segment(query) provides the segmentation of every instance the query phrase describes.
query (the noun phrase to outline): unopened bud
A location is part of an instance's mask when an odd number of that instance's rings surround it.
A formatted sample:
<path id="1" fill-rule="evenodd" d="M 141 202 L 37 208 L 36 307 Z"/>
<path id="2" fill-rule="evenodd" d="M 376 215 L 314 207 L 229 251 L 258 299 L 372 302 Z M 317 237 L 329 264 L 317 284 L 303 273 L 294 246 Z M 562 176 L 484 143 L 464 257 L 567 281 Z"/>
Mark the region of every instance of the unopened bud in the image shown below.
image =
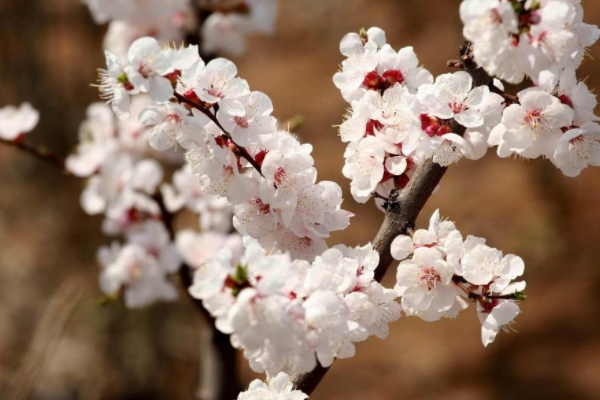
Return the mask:
<path id="1" fill-rule="evenodd" d="M 523 292 L 516 292 L 513 294 L 513 298 L 516 300 L 522 301 L 526 300 L 527 297 L 525 293 Z"/>
<path id="2" fill-rule="evenodd" d="M 360 37 L 364 40 L 368 40 L 368 34 L 366 29 L 365 28 L 361 28 L 359 32 Z"/>

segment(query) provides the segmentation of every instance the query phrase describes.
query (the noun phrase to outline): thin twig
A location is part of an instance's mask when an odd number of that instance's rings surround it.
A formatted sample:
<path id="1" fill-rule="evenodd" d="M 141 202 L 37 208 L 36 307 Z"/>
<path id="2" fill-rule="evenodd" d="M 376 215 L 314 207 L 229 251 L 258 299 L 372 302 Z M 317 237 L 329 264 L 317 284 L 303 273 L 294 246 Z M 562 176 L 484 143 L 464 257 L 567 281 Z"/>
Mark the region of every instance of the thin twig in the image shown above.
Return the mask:
<path id="1" fill-rule="evenodd" d="M 454 60 L 449 60 L 447 63 L 447 67 L 452 68 L 462 69 L 462 63 L 460 60 L 456 60 L 456 59 Z"/>
<path id="2" fill-rule="evenodd" d="M 508 105 L 513 104 L 519 104 L 519 101 L 518 96 L 507 93 L 503 91 L 494 85 L 490 86 L 490 91 L 499 95 L 503 98 Z"/>
<path id="3" fill-rule="evenodd" d="M 252 166 L 255 169 L 264 177 L 260 164 L 254 158 L 245 148 L 241 146 L 234 142 L 230 135 L 224 128 L 220 123 L 214 114 L 206 107 L 194 101 L 187 98 L 179 93 L 175 93 L 174 95 L 180 103 L 184 103 L 198 110 L 207 116 L 212 122 L 216 124 L 223 133 L 230 139 L 234 146 L 239 156 L 243 158 L 249 162 Z"/>
<path id="4" fill-rule="evenodd" d="M 390 201 L 388 200 L 390 199 L 386 197 L 379 194 L 380 193 L 374 192 L 373 191 L 372 196 L 375 198 L 383 200 L 386 202 Z"/>
<path id="5" fill-rule="evenodd" d="M 58 168 L 67 175 L 72 175 L 65 167 L 65 159 L 51 152 L 50 150 L 43 146 L 36 146 L 30 145 L 21 140 L 12 141 L 4 139 L 0 139 L 0 143 L 20 150 L 34 156 L 37 159 L 50 164 Z"/>
<path id="6" fill-rule="evenodd" d="M 394 261 L 390 251 L 392 242 L 399 234 L 407 234 L 410 228 L 414 228 L 416 220 L 421 211 L 448 169 L 428 160 L 418 168 L 407 187 L 398 195 L 393 192 L 390 197 L 383 222 L 380 229 L 373 242 L 380 256 L 380 261 L 375 273 L 375 281 L 381 282 L 387 271 Z M 461 47 L 460 62 L 463 70 L 473 75 L 473 86 L 493 86 L 493 79 L 483 70 L 478 68 L 471 57 L 471 46 L 470 42 L 464 42 Z M 312 372 L 295 377 L 294 382 L 295 387 L 305 393 L 311 395 L 323 378 L 329 369 L 319 365 Z M 452 132 L 462 136 L 466 129 L 452 120 Z"/>
<path id="7" fill-rule="evenodd" d="M 222 126 L 214 114 L 210 112 L 210 110 L 202 104 L 198 103 L 197 102 L 186 97 L 176 92 L 175 91 L 174 96 L 180 103 L 184 103 L 200 111 L 204 114 L 222 130 L 225 134 L 230 135 L 226 131 Z"/>
<path id="8" fill-rule="evenodd" d="M 463 278 L 455 274 L 452 278 L 452 282 L 467 295 L 470 300 L 475 301 L 486 303 L 495 300 L 524 300 L 525 296 L 523 292 L 518 292 L 502 295 L 487 294 L 483 294 L 477 293 L 465 286 L 469 283 Z"/>

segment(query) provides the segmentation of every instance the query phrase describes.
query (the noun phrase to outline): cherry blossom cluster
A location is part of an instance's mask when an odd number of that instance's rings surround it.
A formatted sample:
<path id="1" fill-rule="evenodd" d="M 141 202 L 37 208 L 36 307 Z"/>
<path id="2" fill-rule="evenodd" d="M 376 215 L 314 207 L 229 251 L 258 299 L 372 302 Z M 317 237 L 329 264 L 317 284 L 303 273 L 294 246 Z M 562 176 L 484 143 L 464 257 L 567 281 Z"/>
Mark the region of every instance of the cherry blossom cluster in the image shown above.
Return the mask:
<path id="1" fill-rule="evenodd" d="M 464 25 L 464 36 L 473 43 L 474 58 L 489 74 L 511 83 L 520 83 L 527 76 L 536 83 L 542 73 L 551 73 L 558 76 L 564 68 L 577 69 L 585 56 L 587 48 L 595 43 L 600 36 L 600 30 L 595 26 L 583 22 L 584 12 L 579 0 L 464 0 L 460 8 L 460 15 Z"/>
<path id="2" fill-rule="evenodd" d="M 39 112 L 28 103 L 23 103 L 18 108 L 10 105 L 0 109 L 0 139 L 10 141 L 19 142 L 23 140 L 24 136 L 35 128 L 39 121 Z"/>
<path id="3" fill-rule="evenodd" d="M 247 82 L 237 76 L 237 68 L 231 61 L 221 58 L 214 59 L 207 64 L 199 57 L 197 45 L 180 48 L 162 47 L 154 38 L 141 38 L 134 42 L 129 50 L 126 63 L 107 51 L 107 70 L 101 71 L 99 88 L 102 96 L 110 102 L 116 114 L 125 119 L 131 115 L 130 95 L 147 92 L 154 102 L 139 113 L 139 121 L 150 128 L 148 140 L 153 149 L 162 151 L 179 146 L 187 150 L 187 158 L 193 172 L 198 176 L 199 186 L 203 193 L 217 195 L 234 206 L 234 225 L 241 234 L 257 239 L 264 248 L 290 251 L 292 257 L 311 260 L 327 248 L 325 241 L 331 231 L 346 229 L 352 214 L 341 209 L 342 197 L 341 187 L 332 182 L 316 182 L 317 174 L 311 154 L 312 146 L 301 143 L 287 132 L 279 129 L 277 119 L 272 116 L 273 106 L 268 96 L 261 92 L 251 91 Z"/>
<path id="4" fill-rule="evenodd" d="M 579 0 L 537 0 L 533 1 L 499 0 L 465 0 L 461 6 L 461 16 L 465 25 L 464 31 L 465 37 L 473 42 L 473 54 L 477 63 L 484 67 L 487 72 L 511 83 L 520 83 L 526 76 L 536 85 L 518 93 L 517 98 L 509 100 L 500 122 L 489 136 L 488 145 L 498 146 L 497 152 L 500 157 L 514 155 L 525 158 L 546 157 L 567 176 L 574 177 L 587 167 L 600 165 L 600 129 L 594 111 L 597 101 L 584 82 L 578 82 L 576 70 L 583 61 L 587 48 L 595 43 L 600 35 L 598 27 L 583 23 L 583 9 Z"/>
<path id="5" fill-rule="evenodd" d="M 109 247 L 102 247 L 98 253 L 98 258 L 102 268 L 100 279 L 100 288 L 108 296 L 115 298 L 122 294 L 125 304 L 129 308 L 135 308 L 144 307 L 157 301 L 174 301 L 178 295 L 176 287 L 167 278 L 168 274 L 177 272 L 181 266 L 181 260 L 177 249 L 170 240 L 169 234 L 162 222 L 155 220 L 146 220 L 146 221 L 134 224 L 126 231 L 126 242 L 123 246 L 116 242 Z"/>
<path id="6" fill-rule="evenodd" d="M 183 41 L 187 34 L 195 33 L 200 35 L 203 53 L 221 53 L 238 56 L 245 52 L 247 36 L 254 34 L 272 35 L 279 5 L 276 0 L 127 0 L 85 0 L 95 21 L 100 24 L 109 23 L 108 29 L 104 42 L 104 48 L 120 56 L 125 56 L 131 43 L 140 37 L 151 36 L 164 43 Z"/>
<path id="7" fill-rule="evenodd" d="M 123 295 L 127 307 L 142 307 L 159 300 L 169 301 L 176 299 L 177 291 L 167 276 L 178 271 L 184 258 L 192 268 L 197 257 L 187 246 L 174 243 L 164 221 L 164 212 L 174 214 L 183 209 L 199 215 L 203 234 L 190 231 L 179 232 L 183 237 L 212 242 L 210 246 L 219 245 L 229 237 L 224 234 L 230 230 L 232 214 L 231 209 L 224 201 L 203 193 L 189 167 L 184 165 L 174 172 L 171 183 L 164 181 L 165 174 L 163 166 L 174 168 L 185 163 L 182 153 L 158 153 L 148 146 L 149 129 L 135 119 L 119 120 L 105 104 L 97 103 L 88 107 L 87 116 L 80 128 L 80 142 L 75 153 L 66 158 L 65 167 L 76 176 L 87 179 L 86 187 L 81 196 L 81 206 L 89 215 L 104 214 L 104 221 L 102 227 L 103 232 L 111 237 L 120 236 L 125 238 L 125 244 L 114 243 L 99 250 L 98 256 L 102 269 L 100 280 L 101 291 L 111 298 Z M 132 102 L 132 109 L 135 114 L 149 103 L 149 98 L 137 95 Z"/>
<path id="8" fill-rule="evenodd" d="M 248 390 L 239 394 L 238 400 L 303 400 L 308 399 L 308 395 L 298 390 L 294 390 L 293 383 L 289 375 L 280 372 L 266 383 L 260 380 L 255 380 L 251 382 Z"/>
<path id="9" fill-rule="evenodd" d="M 335 74 L 334 82 L 351 106 L 347 118 L 340 127 L 341 140 L 350 143 L 345 153 L 346 163 L 343 170 L 344 175 L 352 180 L 351 191 L 356 201 L 366 202 L 374 192 L 385 197 L 393 190 L 406 187 L 416 167 L 431 158 L 440 165 L 447 166 L 458 161 L 462 157 L 477 159 L 485 155 L 488 147 L 487 139 L 492 128 L 500 122 L 504 101 L 500 95 L 491 92 L 487 86 L 473 87 L 472 76 L 465 72 L 441 75 L 436 79 L 426 70 L 419 66 L 419 61 L 412 47 L 405 47 L 396 52 L 386 42 L 385 33 L 377 27 L 358 33 L 349 33 L 342 39 L 340 47 L 342 54 L 347 57 L 342 63 L 341 71 Z M 459 124 L 467 130 L 462 137 L 454 132 Z"/>
<path id="10" fill-rule="evenodd" d="M 340 70 L 334 77 L 334 82 L 351 106 L 346 119 L 340 127 L 341 141 L 349 143 L 345 155 L 344 175 L 351 180 L 351 192 L 356 201 L 365 202 L 373 195 L 380 198 L 386 198 L 393 189 L 402 189 L 407 186 L 417 166 L 430 159 L 441 166 L 448 166 L 464 157 L 474 160 L 482 158 L 490 147 L 497 146 L 498 155 L 502 157 L 514 155 L 525 158 L 536 158 L 542 156 L 549 159 L 567 176 L 577 176 L 585 167 L 600 165 L 600 131 L 594 111 L 597 101 L 584 82 L 578 82 L 573 67 L 566 67 L 542 70 L 535 81 L 537 85 L 521 92 L 516 96 L 506 95 L 501 80 L 495 79 L 493 85 L 474 87 L 472 75 L 464 71 L 440 75 L 435 79 L 424 69 L 418 66 L 418 59 L 411 46 L 396 52 L 387 44 L 384 32 L 377 27 L 358 33 L 349 33 L 341 41 L 340 50 L 345 57 Z"/>
<path id="11" fill-rule="evenodd" d="M 379 255 L 370 244 L 362 247 L 350 248 L 340 245 L 327 250 L 310 263 L 304 260 L 292 260 L 288 253 L 267 253 L 255 240 L 246 238 L 244 255 L 236 254 L 227 248 L 215 254 L 213 259 L 206 262 L 195 272 L 194 282 L 189 291 L 192 296 L 201 300 L 206 309 L 215 317 L 217 329 L 230 335 L 233 346 L 242 349 L 253 370 L 273 375 L 282 371 L 292 374 L 309 372 L 319 363 L 327 368 L 335 358 L 353 357 L 356 343 L 374 335 L 384 339 L 388 334 L 388 324 L 400 318 L 401 310 L 395 290 L 385 288 L 374 280 L 374 273 L 379 261 Z"/>
<path id="12" fill-rule="evenodd" d="M 497 153 L 501 158 L 513 155 L 531 159 L 541 157 L 547 158 L 568 177 L 578 176 L 587 166 L 600 166 L 600 127 L 597 123 L 600 119 L 593 113 L 597 103 L 596 96 L 591 93 L 584 82 L 578 82 L 574 69 L 567 68 L 557 77 L 551 77 L 541 85 L 518 92 L 518 100 L 506 108 L 502 116 L 501 123 L 494 128 L 489 137 L 489 144 L 498 146 Z"/>
<path id="13" fill-rule="evenodd" d="M 402 260 L 397 270 L 396 291 L 401 298 L 401 306 L 406 315 L 416 316 L 426 321 L 436 321 L 442 318 L 453 318 L 468 305 L 467 300 L 476 301 L 479 318 L 482 324 L 482 341 L 485 346 L 494 341 L 497 334 L 501 329 L 507 330 L 520 312 L 518 301 L 524 299 L 525 281 L 512 282 L 524 273 L 524 263 L 521 258 L 511 254 L 505 255 L 500 251 L 485 244 L 485 239 L 472 236 L 463 237 L 452 221 L 440 221 L 440 214 L 437 210 L 431 217 L 429 228 L 417 230 L 411 235 L 400 235 L 393 240 L 391 249 L 392 255 L 396 260 Z"/>

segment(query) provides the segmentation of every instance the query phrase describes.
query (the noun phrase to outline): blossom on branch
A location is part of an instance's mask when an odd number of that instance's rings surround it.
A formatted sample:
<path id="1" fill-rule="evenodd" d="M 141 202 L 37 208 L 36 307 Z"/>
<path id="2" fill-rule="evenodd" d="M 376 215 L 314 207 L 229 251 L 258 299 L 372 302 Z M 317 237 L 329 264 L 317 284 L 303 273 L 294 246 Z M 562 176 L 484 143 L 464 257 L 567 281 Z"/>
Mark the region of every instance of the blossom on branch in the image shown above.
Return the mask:
<path id="1" fill-rule="evenodd" d="M 564 68 L 578 68 L 582 61 L 587 48 L 595 43 L 600 35 L 600 31 L 597 27 L 583 23 L 583 9 L 579 1 L 561 0 L 540 0 L 530 1 L 508 0 L 464 0 L 460 8 L 461 19 L 465 25 L 463 33 L 467 39 L 473 42 L 473 50 L 476 62 L 485 68 L 489 74 L 512 83 L 520 83 L 526 75 L 536 82 L 541 71 L 550 71 L 557 74 Z"/>
<path id="2" fill-rule="evenodd" d="M 402 298 L 401 304 L 405 314 L 417 316 L 426 321 L 434 321 L 444 318 L 453 318 L 468 305 L 467 300 L 477 302 L 478 315 L 482 323 L 482 341 L 485 346 L 492 342 L 499 331 L 509 325 L 520 312 L 518 301 L 524 299 L 525 282 L 512 282 L 523 274 L 525 266 L 522 259 L 514 255 L 503 255 L 502 252 L 485 244 L 485 239 L 469 236 L 465 240 L 451 221 L 440 222 L 439 210 L 432 215 L 429 230 L 418 230 L 411 235 L 399 235 L 393 242 L 391 247 L 392 257 L 403 261 L 398 265 L 396 290 Z"/>
<path id="3" fill-rule="evenodd" d="M 255 371 L 302 373 L 314 369 L 317 360 L 324 366 L 330 366 L 334 358 L 346 358 L 355 354 L 354 343 L 373 335 L 383 338 L 387 336 L 389 323 L 400 318 L 400 306 L 396 301 L 397 295 L 393 290 L 384 288 L 372 279 L 379 257 L 370 244 L 364 247 L 350 248 L 339 246 L 325 251 L 311 263 L 301 260 L 292 261 L 287 253 L 268 254 L 256 243 L 247 241 L 245 255 L 237 260 L 228 249 L 220 251 L 215 257 L 198 268 L 190 292 L 193 296 L 200 299 L 217 320 L 217 328 L 232 335 L 232 344 L 241 348 Z"/>
<path id="4" fill-rule="evenodd" d="M 12 141 L 17 140 L 22 136 L 34 129 L 37 125 L 39 121 L 39 112 L 28 103 L 23 103 L 17 108 L 13 106 L 6 106 L 0 109 L 0 139 L 8 140 Z"/>
<path id="5" fill-rule="evenodd" d="M 305 400 L 309 396 L 298 390 L 294 390 L 293 383 L 289 375 L 281 372 L 266 382 L 255 380 L 251 382 L 248 390 L 239 394 L 238 400 Z"/>

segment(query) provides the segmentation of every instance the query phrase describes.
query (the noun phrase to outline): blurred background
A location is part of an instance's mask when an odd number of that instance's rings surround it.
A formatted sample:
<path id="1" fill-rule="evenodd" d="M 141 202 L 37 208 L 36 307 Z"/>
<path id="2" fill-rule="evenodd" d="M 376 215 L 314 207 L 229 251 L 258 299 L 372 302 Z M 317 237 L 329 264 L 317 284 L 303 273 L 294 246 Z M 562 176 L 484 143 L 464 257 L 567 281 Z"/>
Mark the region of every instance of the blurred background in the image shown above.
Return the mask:
<path id="1" fill-rule="evenodd" d="M 600 273 L 598 251 L 600 244 L 600 168 L 589 168 L 577 179 L 566 178 L 546 160 L 526 162 L 497 158 L 492 150 L 482 161 L 463 160 L 450 170 L 419 220 L 419 227 L 426 227 L 429 216 L 438 207 L 462 232 L 488 238 L 488 244 L 525 259 L 528 298 L 515 327 L 518 333 L 501 333 L 495 343 L 484 349 L 474 305 L 456 319 L 429 323 L 407 316 L 391 326 L 390 337 L 384 341 L 374 338 L 360 344 L 355 358 L 336 362 L 312 398 L 319 399 L 464 399 L 600 399 Z M 105 307 L 98 304 L 96 249 L 110 240 L 100 235 L 100 219 L 87 216 L 78 205 L 83 183 L 10 148 L 0 148 L 0 399 L 9 392 L 21 399 L 149 399 L 190 400 L 198 381 L 202 319 L 184 295 L 179 302 L 129 312 L 118 302 Z M 341 123 L 346 106 L 331 78 L 342 59 L 337 47 L 344 33 L 375 25 L 384 29 L 394 49 L 413 45 L 422 63 L 436 75 L 447 72 L 446 61 L 454 57 L 462 39 L 457 0 L 327 0 L 282 0 L 276 36 L 252 39 L 248 54 L 234 61 L 253 89 L 268 93 L 275 105 L 275 115 L 282 120 L 301 113 L 307 120 L 298 133 L 302 141 L 314 144 L 314 156 L 321 180 L 334 180 L 346 189 L 349 183 L 341 174 L 344 147 L 333 126 Z M 67 155 L 77 142 L 77 129 L 90 102 L 97 101 L 95 90 L 89 86 L 96 78 L 96 68 L 104 65 L 101 43 L 105 28 L 94 24 L 86 7 L 77 0 L 0 0 L 0 106 L 28 101 L 41 111 L 41 124 L 28 138 L 31 143 L 44 144 L 60 155 Z M 346 190 L 344 207 L 357 214 L 349 229 L 332 237 L 329 243 L 364 244 L 373 238 L 383 217 L 372 204 L 357 205 Z M 588 58 L 579 72 L 591 88 L 600 86 L 600 64 Z M 600 24 L 600 1 L 583 0 L 587 23 Z M 245 384 L 255 377 L 240 356 Z M 385 283 L 392 286 L 395 273 L 392 269 Z M 590 51 L 599 60 L 600 45 Z"/>

